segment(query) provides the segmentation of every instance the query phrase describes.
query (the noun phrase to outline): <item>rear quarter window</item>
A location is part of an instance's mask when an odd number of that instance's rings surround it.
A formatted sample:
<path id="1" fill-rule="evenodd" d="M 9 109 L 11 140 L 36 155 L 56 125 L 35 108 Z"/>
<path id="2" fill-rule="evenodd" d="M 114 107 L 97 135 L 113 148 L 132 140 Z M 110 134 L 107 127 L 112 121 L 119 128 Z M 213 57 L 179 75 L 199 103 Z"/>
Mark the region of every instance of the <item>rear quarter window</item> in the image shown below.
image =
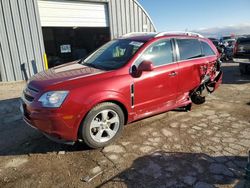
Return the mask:
<path id="1" fill-rule="evenodd" d="M 187 60 L 195 58 L 202 57 L 202 54 L 200 42 L 196 39 L 176 39 L 178 45 L 180 56 L 180 60 Z"/>
<path id="2" fill-rule="evenodd" d="M 215 53 L 209 45 L 209 44 L 203 41 L 201 41 L 202 50 L 203 52 L 203 56 L 210 56 L 215 55 Z"/>

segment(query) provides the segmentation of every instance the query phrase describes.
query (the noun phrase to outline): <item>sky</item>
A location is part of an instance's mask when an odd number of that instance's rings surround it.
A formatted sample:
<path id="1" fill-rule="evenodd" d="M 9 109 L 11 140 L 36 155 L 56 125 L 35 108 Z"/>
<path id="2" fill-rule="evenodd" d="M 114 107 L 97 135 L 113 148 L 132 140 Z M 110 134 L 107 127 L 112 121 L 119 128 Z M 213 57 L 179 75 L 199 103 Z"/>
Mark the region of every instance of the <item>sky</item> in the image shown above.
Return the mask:
<path id="1" fill-rule="evenodd" d="M 237 34 L 245 34 L 247 31 L 250 35 L 250 0 L 138 0 L 151 17 L 156 27 L 157 31 L 182 31 L 186 30 L 191 31 L 199 31 L 201 32 L 222 35 L 225 33 L 235 32 Z"/>

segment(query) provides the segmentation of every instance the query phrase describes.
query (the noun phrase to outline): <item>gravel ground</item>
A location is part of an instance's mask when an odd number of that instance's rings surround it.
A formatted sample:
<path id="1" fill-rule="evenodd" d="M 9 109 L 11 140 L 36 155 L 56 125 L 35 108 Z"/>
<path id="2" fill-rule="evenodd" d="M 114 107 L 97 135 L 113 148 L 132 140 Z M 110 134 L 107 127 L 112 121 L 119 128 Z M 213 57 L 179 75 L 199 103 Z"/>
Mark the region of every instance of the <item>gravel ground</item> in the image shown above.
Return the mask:
<path id="1" fill-rule="evenodd" d="M 213 95 L 209 95 L 205 104 L 197 106 L 193 105 L 191 112 L 173 111 L 168 112 L 127 125 L 120 139 L 111 145 L 101 149 L 92 150 L 81 144 L 70 146 L 62 145 L 51 142 L 40 133 L 30 128 L 22 121 L 19 109 L 18 98 L 25 83 L 24 82 L 0 84 L 0 187 L 193 187 L 198 188 L 223 187 L 250 187 L 250 183 L 243 179 L 247 162 L 247 154 L 250 148 L 250 76 L 241 76 L 238 69 L 238 64 L 226 62 L 223 66 L 224 74 L 223 83 Z"/>

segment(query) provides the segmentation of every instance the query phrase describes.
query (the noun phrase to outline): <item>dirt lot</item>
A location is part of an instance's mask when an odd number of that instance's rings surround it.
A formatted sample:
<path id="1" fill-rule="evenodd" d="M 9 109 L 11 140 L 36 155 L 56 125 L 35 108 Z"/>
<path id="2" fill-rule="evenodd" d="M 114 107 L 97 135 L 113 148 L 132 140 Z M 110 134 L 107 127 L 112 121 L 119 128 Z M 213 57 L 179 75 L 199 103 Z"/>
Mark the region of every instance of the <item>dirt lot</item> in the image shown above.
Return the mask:
<path id="1" fill-rule="evenodd" d="M 114 144 L 102 149 L 92 150 L 83 145 L 66 146 L 51 142 L 40 133 L 28 127 L 22 120 L 19 111 L 18 98 L 24 85 L 22 82 L 7 84 L 0 83 L 0 187 L 194 187 L 199 188 L 222 187 L 250 187 L 250 183 L 245 181 L 243 177 L 247 161 L 247 154 L 250 147 L 250 76 L 241 76 L 237 64 L 227 63 L 223 65 L 224 75 L 223 85 L 212 95 L 208 96 L 206 104 L 198 106 L 193 106 L 191 112 L 172 111 L 127 125 L 124 130 L 122 137 Z M 88 182 L 83 181 L 96 175 L 96 177 Z"/>

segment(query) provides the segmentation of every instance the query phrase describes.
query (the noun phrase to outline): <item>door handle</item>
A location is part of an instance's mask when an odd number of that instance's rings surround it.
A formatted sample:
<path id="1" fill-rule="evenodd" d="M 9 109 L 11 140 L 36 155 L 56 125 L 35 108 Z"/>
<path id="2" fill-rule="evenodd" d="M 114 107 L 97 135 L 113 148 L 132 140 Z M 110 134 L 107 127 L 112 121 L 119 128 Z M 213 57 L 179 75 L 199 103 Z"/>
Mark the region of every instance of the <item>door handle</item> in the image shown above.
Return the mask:
<path id="1" fill-rule="evenodd" d="M 174 72 L 169 73 L 168 75 L 173 77 L 174 76 L 178 75 L 176 74 L 178 73 L 174 71 Z"/>

